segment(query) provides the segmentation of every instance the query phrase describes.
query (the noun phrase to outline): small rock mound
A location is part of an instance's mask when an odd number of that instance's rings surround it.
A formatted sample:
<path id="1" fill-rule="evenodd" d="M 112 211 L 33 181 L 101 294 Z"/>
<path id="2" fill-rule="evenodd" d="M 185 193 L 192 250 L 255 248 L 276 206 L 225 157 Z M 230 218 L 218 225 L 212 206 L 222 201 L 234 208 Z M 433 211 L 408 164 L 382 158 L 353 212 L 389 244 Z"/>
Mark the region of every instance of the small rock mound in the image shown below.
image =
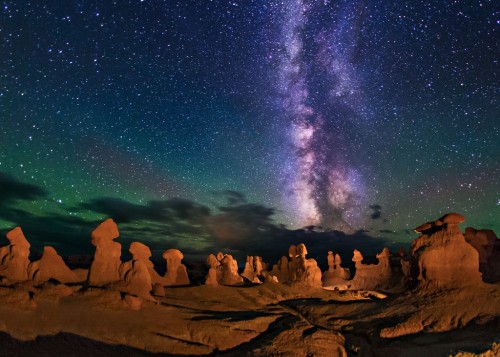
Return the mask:
<path id="1" fill-rule="evenodd" d="M 29 279 L 39 282 L 43 282 L 54 279 L 62 283 L 72 283 L 80 281 L 77 275 L 66 265 L 61 256 L 59 256 L 54 248 L 49 246 L 45 246 L 43 252 L 41 259 L 30 264 L 28 268 Z"/>

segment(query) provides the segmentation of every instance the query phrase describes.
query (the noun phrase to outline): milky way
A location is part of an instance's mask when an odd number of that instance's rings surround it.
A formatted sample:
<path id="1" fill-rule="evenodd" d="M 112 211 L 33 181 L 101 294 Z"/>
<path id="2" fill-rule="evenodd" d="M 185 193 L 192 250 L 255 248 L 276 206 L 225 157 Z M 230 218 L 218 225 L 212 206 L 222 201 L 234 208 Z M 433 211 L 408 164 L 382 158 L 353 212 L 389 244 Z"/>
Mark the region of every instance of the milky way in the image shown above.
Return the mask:
<path id="1" fill-rule="evenodd" d="M 333 15 L 322 20 L 329 26 L 318 27 L 309 25 L 317 16 L 321 17 L 325 9 L 322 3 L 294 1 L 289 1 L 283 8 L 285 21 L 282 30 L 282 38 L 285 50 L 281 58 L 279 87 L 284 96 L 283 105 L 290 119 L 289 134 L 292 146 L 291 159 L 286 168 L 289 179 L 287 193 L 295 210 L 295 220 L 303 225 L 319 225 L 329 229 L 350 230 L 357 229 L 363 222 L 367 199 L 365 187 L 359 168 L 351 164 L 353 152 L 351 139 L 346 137 L 346 128 L 352 133 L 354 122 L 363 120 L 360 108 L 363 104 L 362 95 L 353 58 L 356 47 L 356 36 L 351 34 L 356 31 L 357 24 L 362 13 L 349 17 L 343 12 L 351 13 L 357 9 L 347 4 L 342 4 Z"/>

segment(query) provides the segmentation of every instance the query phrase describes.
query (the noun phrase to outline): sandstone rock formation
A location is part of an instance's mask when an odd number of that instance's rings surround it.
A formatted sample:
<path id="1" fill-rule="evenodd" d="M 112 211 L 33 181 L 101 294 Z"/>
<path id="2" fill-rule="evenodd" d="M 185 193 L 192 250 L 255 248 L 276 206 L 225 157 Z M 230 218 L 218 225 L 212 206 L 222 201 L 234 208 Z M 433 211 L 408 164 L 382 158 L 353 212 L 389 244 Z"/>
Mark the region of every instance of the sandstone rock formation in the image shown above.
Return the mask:
<path id="1" fill-rule="evenodd" d="M 257 256 L 248 256 L 246 261 L 244 270 L 241 276 L 245 278 L 249 281 L 253 283 L 262 283 L 263 272 L 264 268 L 261 257 Z"/>
<path id="2" fill-rule="evenodd" d="M 339 287 L 347 285 L 347 280 L 351 277 L 348 269 L 341 267 L 342 261 L 340 255 L 336 254 L 329 250 L 327 257 L 328 265 L 328 270 L 323 273 L 322 278 L 322 283 L 323 287 L 333 287 L 337 286 Z"/>
<path id="3" fill-rule="evenodd" d="M 49 246 L 45 246 L 40 260 L 33 262 L 28 266 L 28 274 L 30 279 L 39 282 L 44 282 L 53 279 L 58 281 L 61 283 L 69 283 L 81 281 L 75 273 L 66 265 L 61 256 L 59 256 L 54 248 Z"/>
<path id="4" fill-rule="evenodd" d="M 272 276 L 276 277 L 276 279 L 280 282 L 287 282 L 289 278 L 289 258 L 285 256 L 284 256 L 282 257 L 281 257 L 277 264 L 273 265 L 273 267 L 270 273 L 268 273 Z"/>
<path id="5" fill-rule="evenodd" d="M 219 252 L 216 257 L 212 254 L 210 254 L 207 259 L 207 262 L 210 268 L 206 278 L 205 284 L 207 285 L 218 286 L 219 284 L 224 285 L 234 286 L 243 284 L 243 278 L 238 274 L 238 270 L 237 261 L 230 255 Z"/>
<path id="6" fill-rule="evenodd" d="M 466 242 L 464 237 L 460 231 L 458 224 L 464 222 L 464 217 L 456 213 L 450 213 L 435 221 L 429 222 L 415 228 L 415 232 L 423 234 L 412 242 L 410 254 L 414 257 L 418 265 L 419 275 L 418 274 L 419 286 L 433 288 L 452 288 L 470 286 L 480 284 L 482 280 L 479 270 L 479 254 L 471 245 Z"/>
<path id="7" fill-rule="evenodd" d="M 388 248 L 384 248 L 381 253 L 377 254 L 378 264 L 366 265 L 362 263 L 363 259 L 362 253 L 354 249 L 352 260 L 355 262 L 356 272 L 353 279 L 349 283 L 349 288 L 353 290 L 371 290 L 386 289 L 390 287 L 392 283 L 392 273 L 390 263 L 390 252 Z"/>
<path id="8" fill-rule="evenodd" d="M 104 285 L 120 280 L 119 271 L 121 263 L 120 257 L 121 255 L 121 244 L 112 241 L 120 236 L 116 223 L 111 219 L 107 219 L 98 226 L 92 233 L 92 243 L 96 248 L 94 259 L 90 268 L 88 278 L 88 283 L 95 286 Z"/>
<path id="9" fill-rule="evenodd" d="M 140 260 L 133 260 L 131 263 L 131 267 L 126 273 L 124 278 L 125 282 L 125 290 L 128 294 L 132 295 L 148 300 L 152 300 L 150 293 L 152 289 L 152 283 L 151 276 L 149 272 L 148 268 L 144 262 Z"/>
<path id="10" fill-rule="evenodd" d="M 293 284 L 298 283 L 303 283 L 310 286 L 317 287 L 321 287 L 322 283 L 321 279 L 322 275 L 321 271 L 318 266 L 316 260 L 312 259 L 307 259 L 306 256 L 308 254 L 306 246 L 302 243 L 301 243 L 296 246 L 292 245 L 289 249 L 289 254 L 292 259 L 289 266 L 289 283 Z"/>
<path id="11" fill-rule="evenodd" d="M 28 271 L 30 248 L 30 244 L 26 239 L 20 227 L 17 227 L 7 233 L 7 238 L 10 244 L 0 248 L 0 276 L 13 281 L 23 281 L 28 280 Z"/>
<path id="12" fill-rule="evenodd" d="M 167 286 L 190 285 L 190 281 L 187 273 L 186 266 L 181 262 L 184 257 L 180 250 L 176 249 L 170 249 L 163 252 L 162 256 L 166 261 L 167 269 L 164 278 L 164 284 Z"/>
<path id="13" fill-rule="evenodd" d="M 218 260 L 216 256 L 212 254 L 210 254 L 207 258 L 207 264 L 209 265 L 209 269 L 205 282 L 206 285 L 217 286 L 219 285 L 219 280 L 221 280 L 222 273 L 219 260 Z"/>
<path id="14" fill-rule="evenodd" d="M 480 271 L 483 275 L 483 280 L 486 282 L 495 283 L 500 281 L 500 241 L 496 236 L 494 231 L 487 229 L 476 230 L 476 229 L 469 227 L 465 230 L 464 236 L 466 241 L 476 249 L 479 255 L 479 267 Z"/>
<path id="15" fill-rule="evenodd" d="M 230 254 L 225 254 L 220 262 L 222 270 L 222 281 L 218 282 L 224 285 L 228 285 L 232 286 L 237 285 L 242 285 L 243 281 L 242 277 L 238 273 L 238 269 L 237 262 Z"/>
<path id="16" fill-rule="evenodd" d="M 132 255 L 132 260 L 121 264 L 119 271 L 120 280 L 124 280 L 127 273 L 132 267 L 135 260 L 141 261 L 147 268 L 151 278 L 152 284 L 164 284 L 164 279 L 158 274 L 154 268 L 153 262 L 151 262 L 150 258 L 152 255 L 149 247 L 139 242 L 132 242 L 130 245 L 129 251 Z"/>

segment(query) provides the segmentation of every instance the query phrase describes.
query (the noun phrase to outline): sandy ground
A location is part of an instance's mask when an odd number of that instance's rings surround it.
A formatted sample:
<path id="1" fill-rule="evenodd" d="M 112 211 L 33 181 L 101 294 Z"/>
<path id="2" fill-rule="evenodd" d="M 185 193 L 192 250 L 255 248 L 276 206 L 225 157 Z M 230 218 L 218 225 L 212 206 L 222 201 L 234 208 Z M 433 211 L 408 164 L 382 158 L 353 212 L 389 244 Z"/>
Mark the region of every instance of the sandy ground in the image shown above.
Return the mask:
<path id="1" fill-rule="evenodd" d="M 491 356 L 496 355 L 494 342 L 500 342 L 500 285 L 485 285 L 465 291 L 452 291 L 428 293 L 411 293 L 379 299 L 369 292 L 342 292 L 304 287 L 290 287 L 279 284 L 266 284 L 248 287 L 221 287 L 200 286 L 176 288 L 167 288 L 165 297 L 157 298 L 158 304 L 147 302 L 140 311 L 131 310 L 123 300 L 120 292 L 112 289 L 94 289 L 81 290 L 81 286 L 66 287 L 47 284 L 41 289 L 32 286 L 0 287 L 0 355 L 10 356 L 43 355 L 105 355 L 142 356 L 154 354 L 170 355 L 285 356 L 445 356 L 459 354 L 469 356 L 490 350 Z"/>

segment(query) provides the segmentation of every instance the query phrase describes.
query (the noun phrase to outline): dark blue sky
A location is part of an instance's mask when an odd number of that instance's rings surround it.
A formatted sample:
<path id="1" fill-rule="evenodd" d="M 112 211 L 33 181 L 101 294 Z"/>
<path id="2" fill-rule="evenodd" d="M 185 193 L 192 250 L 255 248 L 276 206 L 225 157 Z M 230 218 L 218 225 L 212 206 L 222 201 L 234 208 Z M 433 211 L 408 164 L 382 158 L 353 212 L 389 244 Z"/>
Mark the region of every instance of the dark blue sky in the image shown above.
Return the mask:
<path id="1" fill-rule="evenodd" d="M 25 226 L 34 239 L 62 245 L 69 251 L 89 242 L 80 242 L 98 220 L 119 215 L 125 235 L 179 244 L 187 249 L 206 249 L 216 240 L 230 250 L 232 242 L 253 235 L 265 240 L 268 227 L 283 224 L 293 229 L 311 224 L 352 234 L 358 232 L 392 241 L 407 241 L 415 237 L 406 230 L 453 210 L 466 216 L 466 225 L 500 230 L 499 51 L 500 9 L 491 1 L 432 1 L 142 1 L 49 1 L 45 2 L 3 1 L 0 13 L 0 181 L 0 228 L 4 231 L 17 225 Z M 63 237 L 70 226 L 73 237 Z"/>

